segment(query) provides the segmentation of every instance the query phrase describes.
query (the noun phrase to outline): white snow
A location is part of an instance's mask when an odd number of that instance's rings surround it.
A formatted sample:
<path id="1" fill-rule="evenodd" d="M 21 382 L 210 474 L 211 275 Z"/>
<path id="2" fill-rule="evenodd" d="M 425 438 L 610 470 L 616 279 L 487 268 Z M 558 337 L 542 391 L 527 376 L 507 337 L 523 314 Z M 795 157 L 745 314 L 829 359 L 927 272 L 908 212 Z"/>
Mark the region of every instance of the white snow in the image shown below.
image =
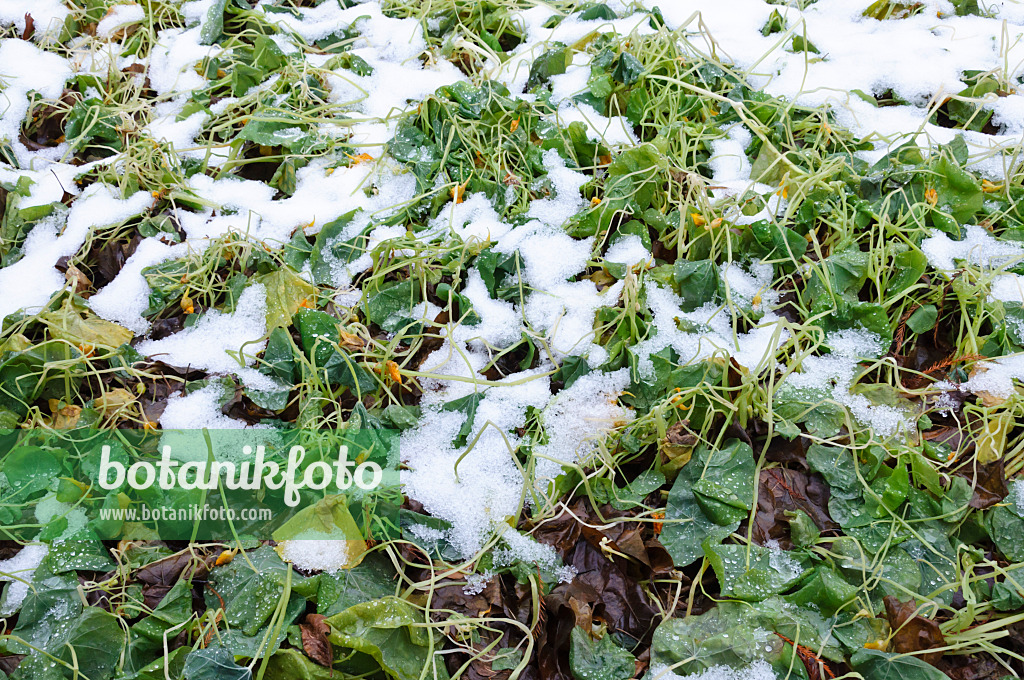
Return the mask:
<path id="1" fill-rule="evenodd" d="M 242 293 L 233 312 L 227 313 L 213 309 L 204 313 L 195 325 L 159 340 L 145 340 L 135 347 L 141 354 L 175 366 L 206 370 L 208 373 L 235 374 L 250 388 L 264 390 L 276 389 L 276 382 L 251 367 L 257 354 L 266 347 L 266 291 L 262 284 L 255 283 L 247 287 Z M 233 354 L 243 357 L 241 363 Z"/>
<path id="2" fill-rule="evenodd" d="M 914 418 L 912 414 L 898 407 L 872 403 L 864 394 L 854 394 L 851 390 L 860 359 L 877 357 L 884 349 L 878 336 L 864 329 L 848 329 L 830 333 L 824 342 L 832 351 L 826 355 L 805 357 L 801 364 L 802 372 L 790 374 L 782 383 L 780 389 L 805 390 L 815 395 L 820 394 L 826 395 L 849 410 L 852 415 L 863 424 L 871 427 L 874 433 L 882 437 L 890 437 L 903 434 L 914 426 Z"/>
<path id="3" fill-rule="evenodd" d="M 724 0 L 713 3 L 685 0 L 668 3 L 644 0 L 644 6 L 659 5 L 669 27 L 699 31 L 688 38 L 695 48 L 733 64 L 752 86 L 807 106 L 829 105 L 840 124 L 859 136 L 874 138 L 876 151 L 859 153 L 871 159 L 913 137 L 920 143 L 946 143 L 962 132 L 928 123 L 927 104 L 966 88 L 961 76 L 965 70 L 998 71 L 1010 65 L 1005 77 L 1015 76 L 1024 57 L 1024 16 L 1017 3 L 985 3 L 998 9 L 996 17 L 956 16 L 950 3 L 940 0 L 924 0 L 922 10 L 910 18 L 880 21 L 861 16 L 868 3 L 818 2 L 803 8 L 770 4 L 761 0 Z M 1000 102 L 998 109 L 1009 125 L 1002 135 L 963 132 L 974 158 L 1020 143 L 1021 106 L 1024 96 L 1014 92 Z M 879 94 L 891 89 L 911 105 L 876 108 L 850 91 Z M 786 18 L 787 31 L 762 37 L 760 30 L 775 9 Z M 793 36 L 805 36 L 821 54 L 789 51 Z M 997 158 L 979 166 L 987 172 L 1000 169 Z"/>
<path id="4" fill-rule="evenodd" d="M 0 560 L 0 583 L 9 582 L 0 601 L 0 616 L 9 616 L 17 612 L 29 591 L 34 572 L 48 553 L 48 546 L 40 543 L 33 543 L 24 546 L 16 555 L 6 560 Z"/>
<path id="5" fill-rule="evenodd" d="M 53 294 L 65 285 L 64 276 L 54 268 L 59 258 L 75 254 L 85 241 L 91 230 L 96 227 L 117 224 L 141 213 L 149 207 L 153 198 L 146 192 L 139 192 L 127 199 L 119 199 L 108 186 L 94 183 L 75 201 L 67 216 L 66 225 L 59 224 L 56 215 L 39 222 L 29 234 L 24 245 L 24 258 L 0 270 L 0 289 L 4 293 L 0 298 L 0 331 L 4 317 L 20 310 L 37 311 L 47 304 Z"/>
<path id="6" fill-rule="evenodd" d="M 24 33 L 26 26 L 26 14 L 31 15 L 35 28 L 35 32 L 31 39 L 38 43 L 48 43 L 55 39 L 64 25 L 65 20 L 69 14 L 67 7 L 59 0 L 4 0 L 0 5 L 0 26 L 14 25 L 20 34 Z"/>
<path id="7" fill-rule="evenodd" d="M 727 307 L 710 302 L 691 312 L 682 312 L 682 302 L 672 289 L 648 282 L 647 287 L 647 303 L 654 316 L 655 335 L 636 344 L 633 350 L 639 359 L 638 365 L 642 375 L 651 377 L 654 369 L 650 356 L 667 347 L 672 347 L 679 356 L 682 364 L 706 360 L 720 353 L 731 356 L 740 364 L 753 372 L 755 368 L 774 366 L 773 358 L 777 350 L 789 336 L 780 319 L 771 312 L 766 310 L 759 323 L 746 333 L 738 334 L 734 331 L 732 315 Z M 761 307 L 768 308 L 775 294 L 766 289 L 762 294 Z M 679 321 L 687 322 L 696 330 L 688 331 L 679 329 Z M 748 285 L 748 275 L 743 274 L 741 279 Z M 740 281 L 739 270 L 733 276 L 735 280 Z"/>
<path id="8" fill-rule="evenodd" d="M 223 386 L 218 383 L 213 383 L 186 395 L 176 394 L 169 397 L 164 411 L 160 417 L 159 422 L 163 430 L 185 430 L 192 431 L 204 429 L 238 429 L 246 426 L 246 422 L 231 418 L 221 413 L 221 401 L 224 395 Z"/>
<path id="9" fill-rule="evenodd" d="M 19 139 L 20 129 L 28 111 L 29 102 L 28 93 L 34 90 L 47 99 L 60 98 L 65 83 L 72 73 L 67 61 L 58 55 L 43 50 L 28 42 L 16 39 L 0 40 L 0 139 L 5 138 L 10 143 L 23 167 L 31 167 L 35 154 L 28 151 Z"/>
<path id="10" fill-rule="evenodd" d="M 145 22 L 146 14 L 142 6 L 133 3 L 113 5 L 96 26 L 96 33 L 99 37 L 106 38 L 114 37 L 119 30 L 131 25 Z"/>
<path id="11" fill-rule="evenodd" d="M 566 128 L 573 122 L 582 122 L 587 129 L 589 138 L 595 141 L 600 141 L 610 146 L 631 145 L 637 145 L 638 141 L 628 120 L 622 116 L 606 117 L 599 113 L 590 105 L 574 102 L 565 102 L 558 110 L 554 117 L 561 127 Z"/>
<path id="12" fill-rule="evenodd" d="M 742 669 L 735 669 L 722 665 L 714 666 L 695 674 L 679 675 L 673 672 L 670 667 L 662 664 L 653 664 L 645 677 L 646 680 L 679 680 L 683 678 L 690 680 L 777 680 L 777 676 L 770 665 L 765 661 L 759 660 Z"/>
<path id="13" fill-rule="evenodd" d="M 934 229 L 932 236 L 922 241 L 921 248 L 932 267 L 947 272 L 956 270 L 955 260 L 961 260 L 973 265 L 985 267 L 1002 267 L 1016 263 L 1024 258 L 1024 245 L 996 238 L 981 226 L 969 225 L 965 227 L 965 238 L 956 242 L 946 234 Z"/>
<path id="14" fill-rule="evenodd" d="M 151 237 L 141 241 L 115 278 L 89 299 L 89 306 L 104 319 L 116 322 L 140 336 L 148 332 L 150 324 L 142 315 L 148 306 L 150 288 L 141 271 L 147 267 L 156 265 L 168 260 L 185 256 L 188 252 L 188 244 L 167 245 L 158 238 Z"/>
<path id="15" fill-rule="evenodd" d="M 293 564 L 298 568 L 307 571 L 335 573 L 347 567 L 349 560 L 349 548 L 348 541 L 339 530 L 338 536 L 319 531 L 309 530 L 292 539 L 282 541 L 278 546 L 279 553 L 284 560 Z"/>

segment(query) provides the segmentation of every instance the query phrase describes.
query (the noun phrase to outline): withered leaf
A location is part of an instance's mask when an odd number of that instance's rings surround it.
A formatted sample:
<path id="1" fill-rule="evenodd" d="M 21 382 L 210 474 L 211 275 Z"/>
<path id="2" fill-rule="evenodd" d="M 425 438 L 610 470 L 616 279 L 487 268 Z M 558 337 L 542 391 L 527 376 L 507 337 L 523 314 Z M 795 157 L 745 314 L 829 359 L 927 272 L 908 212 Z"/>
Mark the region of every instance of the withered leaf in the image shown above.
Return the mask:
<path id="1" fill-rule="evenodd" d="M 783 548 L 791 547 L 786 513 L 801 509 L 813 520 L 818 529 L 825 531 L 838 529 L 839 525 L 831 519 L 827 509 L 830 495 L 828 486 L 819 475 L 783 468 L 773 468 L 760 471 L 757 510 L 755 516 L 755 531 L 759 543 L 763 544 L 770 540 L 778 540 Z"/>
<path id="2" fill-rule="evenodd" d="M 916 605 L 914 601 L 900 602 L 896 597 L 889 595 L 883 599 L 888 621 L 892 630 L 892 651 L 899 653 L 913 653 L 945 646 L 944 637 L 936 622 L 916 614 Z M 917 655 L 926 662 L 935 665 L 942 657 L 942 651 Z"/>
<path id="3" fill-rule="evenodd" d="M 330 627 L 326 622 L 326 617 L 321 614 L 307 614 L 304 622 L 300 626 L 301 637 L 303 649 L 307 656 L 321 666 L 329 668 L 333 665 L 333 649 L 328 637 L 330 633 Z"/>
<path id="4" fill-rule="evenodd" d="M 969 503 L 970 507 L 977 509 L 984 509 L 992 506 L 1002 501 L 1009 493 L 1006 483 L 1004 464 L 1001 459 L 987 465 L 978 464 L 976 460 L 972 459 L 965 465 L 956 470 L 954 474 L 963 477 L 968 480 L 973 488 L 973 494 Z"/>

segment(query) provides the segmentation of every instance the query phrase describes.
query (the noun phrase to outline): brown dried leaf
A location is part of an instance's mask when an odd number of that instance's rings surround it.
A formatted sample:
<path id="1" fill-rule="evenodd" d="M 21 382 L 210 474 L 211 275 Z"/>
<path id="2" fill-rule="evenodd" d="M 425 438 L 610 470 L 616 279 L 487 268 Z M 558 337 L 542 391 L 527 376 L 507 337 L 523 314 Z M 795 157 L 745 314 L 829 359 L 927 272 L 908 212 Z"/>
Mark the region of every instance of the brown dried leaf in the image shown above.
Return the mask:
<path id="1" fill-rule="evenodd" d="M 25 28 L 22 35 L 22 40 L 29 41 L 34 34 L 35 30 L 35 25 L 34 20 L 30 13 L 25 13 L 24 17 L 25 21 Z"/>
<path id="2" fill-rule="evenodd" d="M 785 468 L 771 468 L 761 472 L 759 480 L 758 505 L 755 517 L 755 529 L 758 542 L 762 544 L 770 540 L 779 540 L 783 548 L 790 548 L 787 512 L 803 510 L 821 531 L 837 530 L 840 526 L 833 521 L 827 510 L 830 495 L 828 486 L 819 476 Z"/>
<path id="3" fill-rule="evenodd" d="M 325 616 L 320 614 L 306 614 L 305 622 L 300 625 L 301 638 L 303 649 L 309 658 L 323 667 L 331 668 L 333 661 L 333 649 L 329 640 L 330 628 Z"/>
<path id="4" fill-rule="evenodd" d="M 66 280 L 74 285 L 74 293 L 80 294 L 90 288 L 92 284 L 91 279 L 79 269 L 73 265 L 68 265 L 65 275 Z"/>
<path id="5" fill-rule="evenodd" d="M 970 507 L 977 509 L 985 509 L 1002 501 L 1009 493 L 1005 478 L 1004 461 L 1000 460 L 988 465 L 982 465 L 971 459 L 967 464 L 956 470 L 954 474 L 963 477 L 969 481 L 973 488 L 973 494 L 969 503 Z"/>
<path id="6" fill-rule="evenodd" d="M 936 622 L 916 614 L 916 606 L 915 601 L 901 602 L 893 596 L 886 596 L 883 600 L 888 621 L 893 632 L 891 638 L 893 652 L 900 653 L 913 653 L 945 646 L 944 637 Z M 924 661 L 933 665 L 942 658 L 942 651 L 917 655 Z"/>

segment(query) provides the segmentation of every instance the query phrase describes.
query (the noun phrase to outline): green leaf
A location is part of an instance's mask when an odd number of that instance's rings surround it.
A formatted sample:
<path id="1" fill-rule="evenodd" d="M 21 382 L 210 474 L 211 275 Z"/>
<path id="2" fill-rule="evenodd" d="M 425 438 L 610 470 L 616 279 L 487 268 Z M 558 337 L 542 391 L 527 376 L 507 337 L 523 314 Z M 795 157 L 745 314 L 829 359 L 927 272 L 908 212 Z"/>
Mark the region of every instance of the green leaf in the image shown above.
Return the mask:
<path id="1" fill-rule="evenodd" d="M 802 575 L 799 590 L 784 598 L 787 602 L 801 606 L 813 606 L 826 615 L 834 615 L 836 611 L 843 608 L 857 596 L 859 589 L 845 580 L 842 576 L 829 566 L 823 565 L 817 565 L 809 574 Z"/>
<path id="2" fill-rule="evenodd" d="M 350 676 L 343 675 L 335 670 L 318 665 L 297 649 L 279 649 L 269 660 L 266 667 L 265 680 L 344 680 Z"/>
<path id="3" fill-rule="evenodd" d="M 292 150 L 308 141 L 308 133 L 295 123 L 275 121 L 267 121 L 251 118 L 238 133 L 235 138 L 252 142 L 259 145 L 271 147 L 282 146 Z"/>
<path id="4" fill-rule="evenodd" d="M 185 680 L 251 680 L 251 670 L 247 667 L 239 666 L 235 661 L 234 655 L 228 650 L 222 647 L 199 649 L 190 652 L 186 658 L 183 673 Z"/>
<path id="5" fill-rule="evenodd" d="M 479 392 L 475 392 L 464 397 L 445 403 L 442 408 L 445 411 L 462 413 L 466 415 L 466 418 L 452 443 L 456 447 L 464 447 L 468 443 L 469 437 L 473 435 L 476 411 L 483 398 L 483 393 Z"/>
<path id="6" fill-rule="evenodd" d="M 399 128 L 395 135 L 387 144 L 387 150 L 398 161 L 409 164 L 423 189 L 431 186 L 440 166 L 442 154 L 436 145 L 421 131 L 412 125 L 406 125 Z"/>
<path id="7" fill-rule="evenodd" d="M 665 156 L 652 144 L 646 143 L 624 150 L 608 167 L 608 174 L 605 190 L 606 202 L 614 206 L 619 198 L 632 207 L 635 213 L 641 213 L 651 206 L 656 196 L 660 195 L 668 174 L 669 163 Z"/>
<path id="8" fill-rule="evenodd" d="M 928 304 L 921 306 L 911 314 L 907 321 L 907 325 L 914 333 L 919 334 L 925 333 L 934 327 L 938 318 L 938 311 L 935 305 Z"/>
<path id="9" fill-rule="evenodd" d="M 24 446 L 16 449 L 4 457 L 0 469 L 5 475 L 8 483 L 12 489 L 11 499 L 27 500 L 32 494 L 45 489 L 60 475 L 61 469 L 60 463 L 48 449 L 35 446 Z"/>
<path id="10" fill-rule="evenodd" d="M 595 641 L 581 626 L 576 626 L 571 631 L 569 659 L 571 672 L 576 680 L 629 680 L 634 677 L 636 670 L 636 659 L 627 651 L 615 643 L 612 636 L 607 634 Z"/>
<path id="11" fill-rule="evenodd" d="M 411 279 L 399 282 L 392 282 L 379 289 L 374 293 L 370 294 L 364 306 L 367 321 L 376 324 L 386 331 L 395 332 L 411 323 L 415 305 L 419 300 L 419 289 Z"/>
<path id="12" fill-rule="evenodd" d="M 253 44 L 253 65 L 269 73 L 277 70 L 286 63 L 287 59 L 278 45 L 270 38 L 264 35 L 259 35 L 255 40 Z"/>
<path id="13" fill-rule="evenodd" d="M 288 385 L 293 384 L 295 373 L 295 347 L 289 332 L 283 328 L 276 328 L 271 331 L 259 370 L 266 375 L 273 377 L 283 384 Z"/>
<path id="14" fill-rule="evenodd" d="M 206 593 L 207 605 L 214 609 L 224 606 L 224 619 L 231 628 L 230 632 L 220 635 L 224 645 L 237 655 L 253 656 L 262 645 L 265 654 L 271 626 L 275 623 L 272 619 L 283 596 L 289 567 L 272 548 L 264 546 L 210 572 L 210 584 L 220 597 L 216 597 L 211 591 Z M 286 629 L 306 609 L 303 595 L 312 596 L 318 587 L 318 577 L 306 578 L 292 572 L 289 599 L 283 615 L 278 638 L 269 642 L 270 654 L 285 639 Z"/>
<path id="15" fill-rule="evenodd" d="M 57 614 L 60 620 L 50 628 L 50 635 L 38 644 L 39 651 L 32 651 L 19 665 L 16 678 L 44 678 L 53 677 L 54 664 L 52 657 L 77 668 L 77 673 L 92 680 L 110 680 L 117 675 L 121 658 L 126 642 L 126 635 L 119 618 L 110 613 L 96 607 L 86 607 L 78 609 L 81 613 L 72 617 L 63 617 Z M 40 583 L 36 583 L 36 588 L 45 587 Z"/>
<path id="16" fill-rule="evenodd" d="M 458 301 L 457 316 L 454 318 L 460 318 L 462 324 L 468 326 L 474 326 L 480 323 L 481 318 L 475 311 L 469 298 L 457 292 L 447 283 L 440 283 L 436 288 L 436 294 L 442 301 L 446 301 L 449 305 L 454 301 Z"/>
<path id="17" fill-rule="evenodd" d="M 344 385 L 365 394 L 373 391 L 377 388 L 377 384 L 364 368 L 353 360 L 338 344 L 339 336 L 339 321 L 323 311 L 301 308 L 293 319 L 299 333 L 304 350 L 315 365 L 318 373 L 323 373 L 329 382 Z"/>
<path id="18" fill-rule="evenodd" d="M 755 545 L 709 545 L 705 545 L 705 555 L 714 569 L 721 587 L 721 595 L 749 601 L 760 601 L 785 591 L 803 576 L 803 564 L 807 560 L 796 553 L 770 549 Z"/>
<path id="19" fill-rule="evenodd" d="M 989 534 L 996 547 L 1005 557 L 1014 562 L 1024 562 L 1024 521 L 1015 510 L 1015 505 L 997 505 L 985 514 L 985 524 Z"/>
<path id="20" fill-rule="evenodd" d="M 481 251 L 475 263 L 479 271 L 490 296 L 494 299 L 509 299 L 501 294 L 501 289 L 505 284 L 506 278 L 510 277 L 517 278 L 518 272 L 523 269 L 518 250 L 508 255 L 489 248 Z"/>
<path id="21" fill-rule="evenodd" d="M 941 154 L 934 162 L 932 167 L 935 173 L 934 185 L 938 199 L 937 208 L 949 213 L 960 224 L 970 224 L 976 214 L 982 210 L 985 196 L 977 179 L 945 154 Z"/>
<path id="22" fill-rule="evenodd" d="M 746 517 L 753 501 L 753 492 L 755 465 L 751 448 L 743 442 L 734 439 L 726 443 L 723 448 L 713 450 L 701 445 L 694 453 L 691 459 L 680 471 L 668 496 L 665 524 L 661 539 L 676 565 L 682 567 L 705 555 L 705 548 L 718 544 L 739 527 L 740 522 Z"/>
<path id="23" fill-rule="evenodd" d="M 424 620 L 423 614 L 407 602 L 396 597 L 387 597 L 355 605 L 344 611 L 327 619 L 331 629 L 330 642 L 338 647 L 364 653 L 371 657 L 382 670 L 396 680 L 420 680 L 422 673 L 439 680 L 448 680 L 448 675 L 441 657 L 436 655 L 427 630 L 421 625 Z"/>
<path id="24" fill-rule="evenodd" d="M 235 63 L 233 67 L 231 75 L 232 95 L 238 97 L 246 95 L 249 90 L 263 82 L 265 74 L 262 70 L 242 63 Z"/>
<path id="25" fill-rule="evenodd" d="M 946 675 L 933 666 L 916 657 L 908 655 L 899 655 L 871 649 L 860 649 L 853 654 L 850 661 L 853 668 L 867 680 L 948 680 Z"/>
<path id="26" fill-rule="evenodd" d="M 551 381 L 563 381 L 563 388 L 569 388 L 575 381 L 591 372 L 589 365 L 584 357 L 574 356 L 567 356 L 563 360 L 557 371 L 552 375 Z"/>
<path id="27" fill-rule="evenodd" d="M 564 74 L 572 58 L 572 52 L 563 43 L 552 43 L 553 47 L 534 60 L 527 83 L 527 89 L 531 89 L 536 85 L 547 81 L 551 76 Z"/>
<path id="28" fill-rule="evenodd" d="M 999 611 L 1015 611 L 1024 608 L 1024 596 L 1017 587 L 1006 581 L 1000 581 L 993 584 L 992 591 L 991 601 L 994 608 Z"/>
<path id="29" fill-rule="evenodd" d="M 227 0 L 213 0 L 205 18 L 202 23 L 202 28 L 200 34 L 200 44 L 205 45 L 213 45 L 223 32 L 224 19 L 224 12 L 227 4 Z"/>
<path id="30" fill-rule="evenodd" d="M 624 52 L 615 61 L 612 71 L 612 77 L 617 81 L 627 85 L 631 85 L 637 82 L 645 70 L 643 64 L 635 57 L 628 53 Z"/>
<path id="31" fill-rule="evenodd" d="M 396 584 L 394 567 L 388 558 L 380 552 L 369 553 L 359 564 L 349 569 L 321 574 L 319 588 L 316 599 L 318 612 L 328 617 L 341 612 L 357 604 L 385 597 L 394 594 Z"/>
<path id="32" fill-rule="evenodd" d="M 734 669 L 745 668 L 758 661 L 767 661 L 781 678 L 803 667 L 799 659 L 779 636 L 784 636 L 810 648 L 826 659 L 842 659 L 829 622 L 816 612 L 789 605 L 776 597 L 760 603 L 723 602 L 706 613 L 682 618 L 668 618 L 659 625 L 653 636 L 651 651 L 651 665 L 672 666 L 674 673 L 683 676 L 695 675 L 715 666 L 723 666 Z"/>
<path id="33" fill-rule="evenodd" d="M 677 260 L 673 267 L 673 275 L 674 287 L 682 300 L 681 309 L 685 312 L 690 312 L 713 300 L 718 292 L 720 279 L 716 264 L 710 260 L 693 261 Z"/>
<path id="34" fill-rule="evenodd" d="M 362 255 L 364 251 L 357 246 L 364 244 L 366 240 L 361 236 L 343 242 L 340 237 L 354 216 L 356 211 L 350 211 L 323 226 L 316 237 L 309 260 L 315 283 L 322 285 L 334 285 L 334 275 L 332 269 L 336 264 L 348 264 Z"/>
<path id="35" fill-rule="evenodd" d="M 886 293 L 894 295 L 902 292 L 919 281 L 926 271 L 928 265 L 926 256 L 918 250 L 911 250 L 896 254 L 893 260 L 893 273 L 887 285 Z"/>

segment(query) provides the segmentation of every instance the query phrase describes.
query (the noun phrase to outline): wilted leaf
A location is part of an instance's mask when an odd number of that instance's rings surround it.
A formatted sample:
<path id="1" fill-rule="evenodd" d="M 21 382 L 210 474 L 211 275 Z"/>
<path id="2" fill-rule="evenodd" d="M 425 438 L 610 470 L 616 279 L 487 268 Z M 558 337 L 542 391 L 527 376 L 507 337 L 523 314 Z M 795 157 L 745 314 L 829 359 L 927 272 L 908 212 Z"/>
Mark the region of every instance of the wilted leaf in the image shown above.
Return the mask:
<path id="1" fill-rule="evenodd" d="M 310 658 L 322 666 L 330 668 L 333 662 L 333 651 L 328 637 L 330 633 L 330 627 L 326 622 L 326 617 L 320 614 L 307 614 L 305 621 L 300 627 L 303 649 Z"/>
<path id="2" fill-rule="evenodd" d="M 266 291 L 267 313 L 267 329 L 290 326 L 294 315 L 304 303 L 311 305 L 315 300 L 318 289 L 287 267 L 282 267 L 272 272 L 257 277 L 256 282 L 264 284 Z"/>
<path id="3" fill-rule="evenodd" d="M 47 323 L 50 335 L 55 339 L 67 341 L 76 346 L 103 347 L 116 348 L 129 343 L 135 335 L 131 331 L 115 323 L 101 319 L 88 313 L 83 313 L 70 308 L 65 308 L 58 311 L 44 314 L 39 317 Z"/>
<path id="4" fill-rule="evenodd" d="M 937 623 L 933 621 L 916 614 L 916 605 L 915 601 L 901 602 L 891 595 L 884 598 L 885 611 L 892 630 L 892 651 L 903 654 L 914 653 L 945 646 L 945 639 Z M 916 655 L 921 660 L 933 665 L 942 657 L 942 651 Z"/>

